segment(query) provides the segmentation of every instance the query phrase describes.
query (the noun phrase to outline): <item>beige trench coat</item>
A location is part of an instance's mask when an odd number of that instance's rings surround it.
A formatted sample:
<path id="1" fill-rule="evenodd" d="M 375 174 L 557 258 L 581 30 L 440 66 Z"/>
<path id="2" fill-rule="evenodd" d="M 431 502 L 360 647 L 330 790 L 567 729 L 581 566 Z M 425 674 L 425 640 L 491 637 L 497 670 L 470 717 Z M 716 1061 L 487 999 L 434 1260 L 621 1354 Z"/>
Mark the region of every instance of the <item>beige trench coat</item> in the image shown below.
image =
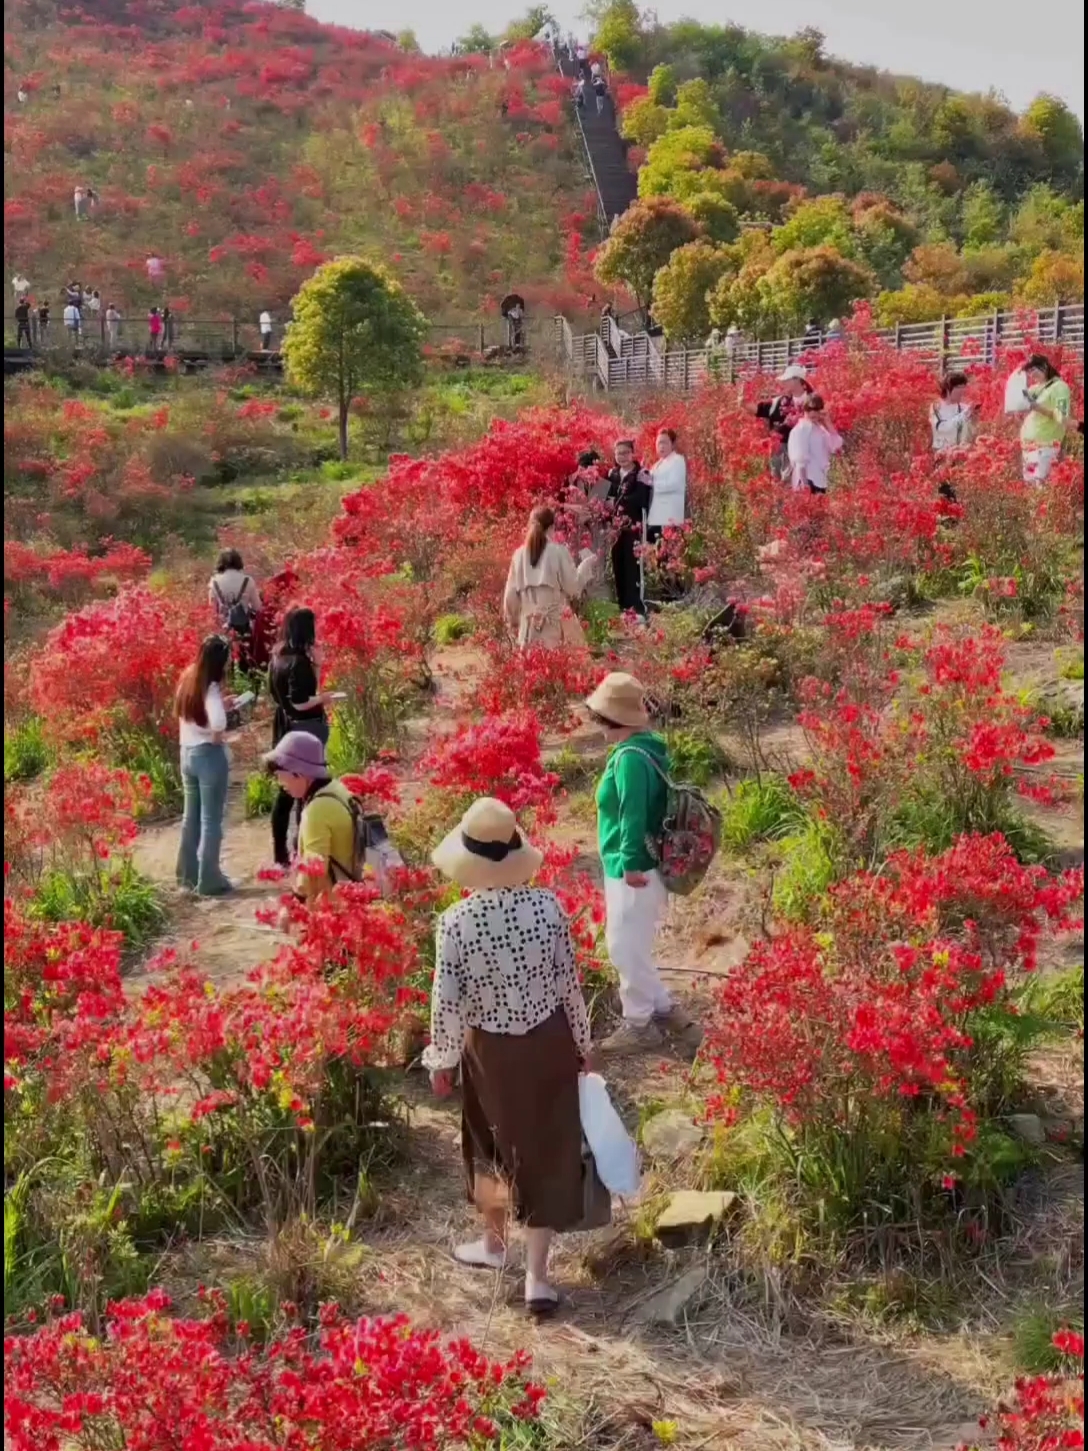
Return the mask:
<path id="1" fill-rule="evenodd" d="M 567 547 L 549 540 L 536 565 L 531 565 L 526 547 L 521 545 L 513 555 L 504 593 L 503 613 L 510 628 L 516 631 L 519 645 L 523 648 L 534 645 L 556 648 L 563 645 L 583 646 L 586 640 L 580 623 L 570 610 L 569 603 L 579 598 L 592 578 L 596 567 L 596 556 L 588 555 L 577 567 Z"/>

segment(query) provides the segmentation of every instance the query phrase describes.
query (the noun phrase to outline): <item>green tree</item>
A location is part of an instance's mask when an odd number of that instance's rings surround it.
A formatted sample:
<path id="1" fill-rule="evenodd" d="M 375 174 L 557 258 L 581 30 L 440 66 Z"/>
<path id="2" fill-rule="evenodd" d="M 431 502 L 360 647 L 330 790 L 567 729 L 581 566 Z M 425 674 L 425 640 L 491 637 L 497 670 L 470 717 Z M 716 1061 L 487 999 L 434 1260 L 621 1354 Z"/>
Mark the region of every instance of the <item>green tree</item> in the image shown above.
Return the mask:
<path id="1" fill-rule="evenodd" d="M 538 4 L 530 7 L 523 17 L 510 23 L 505 30 L 503 38 L 508 41 L 531 40 L 548 24 L 555 24 L 554 18 L 547 6 Z"/>
<path id="2" fill-rule="evenodd" d="M 652 198 L 636 203 L 626 211 L 598 255 L 595 267 L 596 277 L 605 285 L 625 284 L 633 291 L 640 305 L 645 305 L 650 299 L 655 275 L 676 249 L 698 239 L 702 230 L 688 211 L 674 201 L 664 198 Z"/>
<path id="3" fill-rule="evenodd" d="M 1017 287 L 1017 300 L 1030 305 L 1043 307 L 1058 303 L 1084 302 L 1084 254 L 1076 255 L 1051 251 L 1039 253 L 1033 261 L 1029 272 Z"/>
<path id="4" fill-rule="evenodd" d="M 358 257 L 342 257 L 320 266 L 292 300 L 293 319 L 286 331 L 282 351 L 288 381 L 306 395 L 332 398 L 337 405 L 340 458 L 348 458 L 348 412 L 353 399 L 363 392 L 380 394 L 419 384 L 422 378 L 422 348 L 427 322 L 396 280 L 382 267 Z"/>
<path id="5" fill-rule="evenodd" d="M 670 341 L 689 342 L 705 337 L 710 327 L 708 296 L 732 266 L 728 252 L 705 241 L 694 241 L 675 250 L 666 265 L 657 271 L 653 281 L 652 311 L 655 321 L 660 323 Z"/>
<path id="6" fill-rule="evenodd" d="M 495 48 L 496 42 L 494 38 L 481 24 L 475 23 L 464 36 L 455 42 L 455 48 L 459 53 L 466 54 L 480 53 L 488 54 Z"/>
<path id="7" fill-rule="evenodd" d="M 397 42 L 400 49 L 407 53 L 420 53 L 420 47 L 414 31 L 409 28 L 399 32 L 397 36 Z"/>
<path id="8" fill-rule="evenodd" d="M 990 184 L 984 180 L 971 184 L 964 194 L 961 213 L 963 238 L 965 246 L 977 249 L 995 244 L 1003 238 L 1005 225 L 1005 208 Z"/>
<path id="9" fill-rule="evenodd" d="M 651 72 L 648 82 L 648 98 L 655 104 L 665 107 L 672 106 L 675 102 L 677 86 L 675 71 L 671 65 L 659 64 Z"/>
<path id="10" fill-rule="evenodd" d="M 1056 172 L 1074 177 L 1082 170 L 1084 142 L 1083 132 L 1079 121 L 1061 99 L 1042 93 L 1032 102 L 1023 115 L 1021 129 L 1039 143 L 1048 163 Z"/>
<path id="11" fill-rule="evenodd" d="M 796 249 L 782 255 L 757 283 L 765 317 L 788 330 L 801 330 L 810 318 L 823 323 L 849 313 L 853 302 L 872 294 L 875 280 L 868 268 L 846 257 L 830 246 Z"/>
<path id="12" fill-rule="evenodd" d="M 628 71 L 637 67 L 645 44 L 640 13 L 634 0 L 613 0 L 600 12 L 593 40 L 594 47 L 605 54 L 613 70 Z"/>
<path id="13" fill-rule="evenodd" d="M 640 97 L 624 109 L 621 120 L 621 132 L 625 138 L 644 148 L 648 148 L 667 130 L 670 113 L 664 106 L 656 103 L 649 97 Z"/>
<path id="14" fill-rule="evenodd" d="M 713 133 L 720 133 L 722 126 L 722 119 L 708 82 L 702 77 L 683 82 L 677 89 L 675 109 L 669 119 L 669 127 L 674 130 L 686 127 L 709 127 Z"/>
<path id="15" fill-rule="evenodd" d="M 856 251 L 851 214 L 842 196 L 830 195 L 802 202 L 780 227 L 773 229 L 772 240 L 775 250 L 781 254 L 801 248 L 824 246 L 835 247 L 843 256 L 853 256 Z"/>
<path id="16" fill-rule="evenodd" d="M 740 232 L 740 221 L 736 207 L 717 192 L 699 192 L 685 204 L 688 211 L 703 228 L 708 239 L 717 244 L 723 244 L 733 242 Z"/>
<path id="17" fill-rule="evenodd" d="M 686 186 L 692 192 L 711 188 L 697 184 L 721 156 L 721 148 L 711 128 L 703 126 L 669 130 L 653 143 L 638 177 L 639 197 L 678 196 Z"/>

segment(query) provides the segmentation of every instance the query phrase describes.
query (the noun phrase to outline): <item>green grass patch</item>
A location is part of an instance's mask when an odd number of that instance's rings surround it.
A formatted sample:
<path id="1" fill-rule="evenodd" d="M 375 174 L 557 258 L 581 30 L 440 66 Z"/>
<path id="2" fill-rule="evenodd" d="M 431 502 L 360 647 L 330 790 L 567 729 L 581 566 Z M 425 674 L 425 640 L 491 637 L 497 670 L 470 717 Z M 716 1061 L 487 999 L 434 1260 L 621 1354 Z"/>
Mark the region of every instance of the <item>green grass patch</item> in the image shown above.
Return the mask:
<path id="1" fill-rule="evenodd" d="M 1059 1370 L 1065 1359 L 1052 1343 L 1054 1334 L 1066 1327 L 1083 1333 L 1084 1325 L 1083 1307 L 1074 1305 L 1061 1307 L 1037 1305 L 1024 1310 L 1014 1324 L 1012 1333 L 1014 1353 L 1017 1369 L 1031 1376 Z"/>
<path id="2" fill-rule="evenodd" d="M 52 762 L 53 753 L 45 738 L 43 724 L 39 717 L 30 716 L 4 734 L 4 783 L 29 781 L 41 775 Z"/>
<path id="3" fill-rule="evenodd" d="M 441 616 L 435 621 L 433 629 L 433 637 L 438 646 L 448 646 L 471 635 L 473 631 L 473 622 L 468 618 L 462 615 L 452 613 Z"/>
<path id="4" fill-rule="evenodd" d="M 271 814 L 279 789 L 276 780 L 268 771 L 253 772 L 247 779 L 245 789 L 245 814 L 248 819 L 254 819 Z"/>
<path id="5" fill-rule="evenodd" d="M 801 830 L 805 820 L 805 812 L 802 804 L 786 780 L 774 773 L 760 777 L 744 779 L 724 794 L 718 803 L 723 814 L 722 839 L 724 844 L 736 850 L 743 850 L 757 842 L 779 840 Z"/>
<path id="6" fill-rule="evenodd" d="M 81 921 L 120 932 L 128 949 L 139 949 L 148 945 L 161 931 L 166 920 L 165 910 L 156 885 L 136 869 L 129 859 L 117 865 L 106 864 L 97 875 L 78 875 L 57 870 L 46 872 L 41 879 L 31 905 L 32 914 L 50 922 Z"/>

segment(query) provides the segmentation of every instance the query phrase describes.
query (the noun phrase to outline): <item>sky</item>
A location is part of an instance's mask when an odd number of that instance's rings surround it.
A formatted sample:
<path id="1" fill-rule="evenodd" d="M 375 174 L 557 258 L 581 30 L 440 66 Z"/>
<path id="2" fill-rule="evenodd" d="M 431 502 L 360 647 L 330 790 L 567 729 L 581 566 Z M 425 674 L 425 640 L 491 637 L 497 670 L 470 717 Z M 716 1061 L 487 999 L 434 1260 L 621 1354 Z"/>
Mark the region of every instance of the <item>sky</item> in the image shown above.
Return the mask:
<path id="1" fill-rule="evenodd" d="M 1020 111 L 1042 90 L 1059 96 L 1084 119 L 1084 6 L 1077 0 L 912 0 L 777 0 L 773 5 L 755 0 L 659 0 L 654 7 L 662 23 L 686 17 L 710 24 L 735 23 L 763 33 L 790 34 L 808 25 L 825 32 L 827 52 L 846 60 L 946 84 L 962 91 L 999 91 Z M 423 50 L 433 52 L 446 48 L 477 21 L 495 34 L 528 8 L 528 0 L 468 0 L 454 6 L 446 0 L 307 0 L 306 10 L 319 20 L 365 29 L 413 29 Z M 561 0 L 551 7 L 560 24 L 579 32 L 587 28 L 579 19 L 583 0 Z"/>

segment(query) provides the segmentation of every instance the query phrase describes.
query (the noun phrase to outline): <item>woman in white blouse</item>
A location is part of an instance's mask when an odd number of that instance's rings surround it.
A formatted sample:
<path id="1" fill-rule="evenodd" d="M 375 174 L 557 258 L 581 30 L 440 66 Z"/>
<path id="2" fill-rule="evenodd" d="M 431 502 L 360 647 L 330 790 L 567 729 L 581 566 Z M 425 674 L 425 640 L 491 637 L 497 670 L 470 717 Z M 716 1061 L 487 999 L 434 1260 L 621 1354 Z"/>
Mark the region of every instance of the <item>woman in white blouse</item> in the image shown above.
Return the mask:
<path id="1" fill-rule="evenodd" d="M 225 638 L 213 634 L 203 641 L 196 660 L 182 673 L 176 692 L 175 713 L 179 723 L 184 809 L 177 865 L 177 883 L 204 896 L 219 896 L 231 892 L 232 884 L 219 866 L 229 775 L 229 759 L 226 742 L 228 723 L 227 713 L 234 699 L 223 695 L 221 688 L 231 661 L 231 646 Z"/>
<path id="2" fill-rule="evenodd" d="M 812 392 L 804 400 L 801 419 L 791 430 L 788 441 L 788 456 L 791 472 L 791 482 L 794 490 L 806 490 L 814 496 L 826 496 L 831 461 L 844 444 L 827 415 L 822 397 Z"/>
<path id="3" fill-rule="evenodd" d="M 656 444 L 657 459 L 651 468 L 652 492 L 651 502 L 647 517 L 647 543 L 656 543 L 665 528 L 682 526 L 686 516 L 686 489 L 687 479 L 686 458 L 676 450 L 676 431 L 663 428 L 657 435 Z"/>
<path id="4" fill-rule="evenodd" d="M 548 537 L 556 518 L 551 507 L 541 506 L 532 511 L 527 537 L 512 558 L 504 593 L 504 615 L 511 629 L 516 631 L 519 647 L 541 646 L 556 648 L 562 644 L 585 645 L 584 632 L 570 609 L 570 603 L 579 598 L 592 578 L 596 565 L 596 557 L 587 552 L 577 567 L 567 548 Z"/>
<path id="5" fill-rule="evenodd" d="M 521 837 L 513 811 L 496 799 L 479 799 L 432 854 L 436 867 L 471 893 L 441 915 L 438 926 L 430 1044 L 423 1059 L 438 1097 L 450 1095 L 458 1065 L 462 1084 L 462 1150 L 469 1198 L 484 1218 L 483 1237 L 457 1247 L 454 1258 L 466 1265 L 496 1270 L 506 1263 L 509 1215 L 527 1228 L 526 1306 L 536 1313 L 554 1309 L 559 1297 L 547 1278 L 548 1256 L 554 1232 L 588 1227 L 577 1079 L 590 1053 L 590 1026 L 577 975 L 569 921 L 553 892 L 529 886 L 543 856 Z M 609 1208 L 591 1226 L 608 1222 Z"/>

